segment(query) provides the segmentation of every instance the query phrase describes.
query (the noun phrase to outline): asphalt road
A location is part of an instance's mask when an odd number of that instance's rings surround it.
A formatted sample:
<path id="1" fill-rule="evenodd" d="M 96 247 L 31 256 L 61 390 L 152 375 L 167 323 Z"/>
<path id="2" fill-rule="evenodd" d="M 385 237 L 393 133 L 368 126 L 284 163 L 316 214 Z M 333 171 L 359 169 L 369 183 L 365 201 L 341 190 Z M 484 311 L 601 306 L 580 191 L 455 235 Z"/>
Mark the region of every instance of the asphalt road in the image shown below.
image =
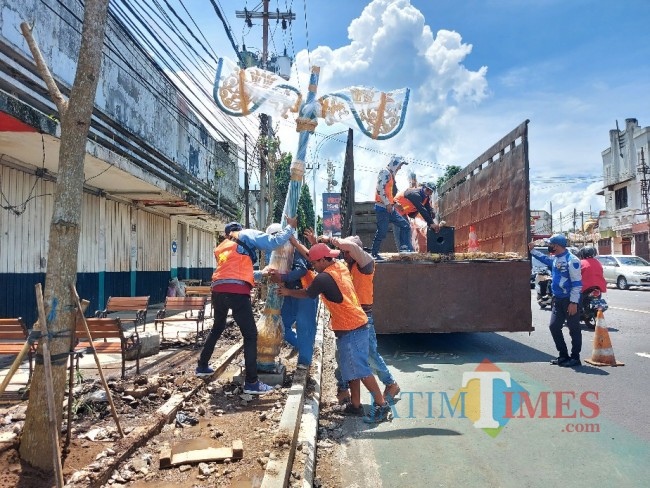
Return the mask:
<path id="1" fill-rule="evenodd" d="M 357 419 L 346 419 L 342 458 L 347 486 L 422 487 L 548 487 L 553 486 L 592 487 L 601 486 L 631 487 L 650 486 L 650 423 L 647 416 L 650 393 L 650 289 L 610 290 L 606 297 L 610 306 L 605 318 L 617 360 L 625 363 L 625 367 L 601 368 L 586 365 L 573 369 L 552 366 L 548 362 L 557 355 L 548 328 L 550 312 L 539 309 L 531 292 L 534 332 L 379 336 L 379 348 L 402 389 L 401 399 L 396 404 L 394 422 L 370 426 Z M 591 356 L 594 332 L 583 329 L 583 359 Z M 468 384 L 462 389 L 464 377 Z"/>

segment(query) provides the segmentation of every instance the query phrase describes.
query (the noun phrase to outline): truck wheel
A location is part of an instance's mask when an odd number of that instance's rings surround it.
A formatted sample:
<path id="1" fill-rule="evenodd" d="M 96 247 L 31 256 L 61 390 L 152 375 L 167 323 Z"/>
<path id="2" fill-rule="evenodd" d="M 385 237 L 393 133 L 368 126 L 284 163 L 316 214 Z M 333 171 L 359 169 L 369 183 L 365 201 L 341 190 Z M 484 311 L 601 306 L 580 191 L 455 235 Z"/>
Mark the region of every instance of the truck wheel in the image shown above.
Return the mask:
<path id="1" fill-rule="evenodd" d="M 617 287 L 621 290 L 626 290 L 630 287 L 629 286 L 625 277 L 623 276 L 619 276 L 617 280 Z"/>

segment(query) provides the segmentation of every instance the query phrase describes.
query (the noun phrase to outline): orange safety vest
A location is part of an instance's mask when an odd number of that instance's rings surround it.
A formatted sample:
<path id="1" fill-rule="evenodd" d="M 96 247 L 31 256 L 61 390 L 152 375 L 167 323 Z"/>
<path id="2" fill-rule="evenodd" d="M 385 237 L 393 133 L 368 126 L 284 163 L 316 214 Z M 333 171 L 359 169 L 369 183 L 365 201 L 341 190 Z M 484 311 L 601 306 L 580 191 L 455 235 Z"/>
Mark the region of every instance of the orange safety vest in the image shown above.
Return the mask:
<path id="1" fill-rule="evenodd" d="M 373 304 L 373 286 L 374 268 L 372 274 L 365 274 L 361 272 L 357 263 L 354 263 L 350 271 L 354 287 L 359 301 L 362 306 Z"/>
<path id="2" fill-rule="evenodd" d="M 398 193 L 395 197 L 394 201 L 402 206 L 403 210 L 396 209 L 400 215 L 405 216 L 403 215 L 408 215 L 412 213 L 417 211 L 415 205 L 405 196 L 405 192 L 403 191 Z M 426 208 L 429 199 L 426 195 L 421 204 Z"/>
<path id="3" fill-rule="evenodd" d="M 385 194 L 388 196 L 389 202 L 391 205 L 394 201 L 394 195 L 393 191 L 394 185 L 394 176 L 389 172 L 390 177 L 387 183 L 385 184 L 384 189 Z M 376 189 L 376 196 L 375 201 L 379 203 L 383 203 L 379 195 L 379 193 Z"/>
<path id="4" fill-rule="evenodd" d="M 252 288 L 254 284 L 253 266 L 251 258 L 246 254 L 240 254 L 237 250 L 238 245 L 235 241 L 226 239 L 215 249 L 214 253 L 217 265 L 212 277 L 212 281 L 231 280 L 238 280 L 248 283 Z M 230 233 L 236 238 L 238 233 Z"/>
<path id="5" fill-rule="evenodd" d="M 335 331 L 342 331 L 353 330 L 365 325 L 368 321 L 366 314 L 361 307 L 354 289 L 350 273 L 346 265 L 342 262 L 336 261 L 324 271 L 333 278 L 343 297 L 342 303 L 335 303 L 328 300 L 323 296 L 323 300 L 330 312 L 331 318 L 331 329 Z"/>
<path id="6" fill-rule="evenodd" d="M 313 281 L 316 275 L 314 271 L 309 269 L 308 269 L 306 274 L 300 279 L 303 290 L 309 287 Z"/>

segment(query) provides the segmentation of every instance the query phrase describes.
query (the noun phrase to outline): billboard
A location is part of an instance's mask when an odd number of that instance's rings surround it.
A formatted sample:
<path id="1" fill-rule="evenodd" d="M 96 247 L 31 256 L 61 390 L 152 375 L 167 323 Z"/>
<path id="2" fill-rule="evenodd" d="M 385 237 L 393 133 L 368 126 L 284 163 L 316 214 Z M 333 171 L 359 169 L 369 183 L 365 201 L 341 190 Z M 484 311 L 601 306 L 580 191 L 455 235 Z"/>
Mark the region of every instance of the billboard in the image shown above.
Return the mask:
<path id="1" fill-rule="evenodd" d="M 341 193 L 323 193 L 323 235 L 334 236 L 340 237 L 341 233 L 341 216 L 340 211 Z"/>

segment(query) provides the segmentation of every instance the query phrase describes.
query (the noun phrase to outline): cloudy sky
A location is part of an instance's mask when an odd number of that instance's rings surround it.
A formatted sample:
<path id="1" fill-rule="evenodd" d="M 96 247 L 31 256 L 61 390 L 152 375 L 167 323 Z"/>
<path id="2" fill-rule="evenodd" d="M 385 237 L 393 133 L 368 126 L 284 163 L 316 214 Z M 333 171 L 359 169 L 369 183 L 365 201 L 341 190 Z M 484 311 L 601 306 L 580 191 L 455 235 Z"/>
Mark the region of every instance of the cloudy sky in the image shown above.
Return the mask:
<path id="1" fill-rule="evenodd" d="M 271 0 L 271 11 L 292 9 L 297 18 L 286 32 L 271 22 L 271 50 L 280 53 L 285 49 L 296 58 L 291 82 L 305 90 L 309 65 L 321 66 L 320 95 L 354 85 L 364 85 L 386 90 L 409 86 L 412 95 L 403 132 L 388 141 L 372 141 L 356 131 L 357 200 L 372 200 L 375 173 L 386 164 L 390 154 L 401 154 L 411 161 L 409 166 L 421 180 L 438 177 L 449 163 L 464 166 L 524 120 L 529 119 L 531 190 L 531 208 L 548 210 L 551 200 L 556 221 L 576 209 L 586 212 L 605 208 L 602 198 L 595 195 L 602 187 L 602 151 L 609 146 L 609 131 L 629 118 L 636 118 L 643 127 L 650 125 L 647 97 L 650 89 L 650 38 L 649 32 L 650 2 L 643 0 L 612 2 L 599 0 L 344 0 L 294 2 Z M 308 153 L 308 163 L 321 163 L 316 179 L 318 193 L 325 191 L 325 163 L 331 158 L 337 166 L 336 180 L 340 181 L 344 146 L 343 134 L 323 142 L 323 135 L 340 132 L 345 126 L 328 126 L 321 121 Z M 237 43 L 245 42 L 250 50 L 261 49 L 261 27 L 257 23 L 250 29 L 234 13 L 245 5 L 222 2 Z M 296 153 L 295 127 L 290 121 L 278 123 L 285 150 Z M 234 57 L 219 23 L 207 31 L 217 39 L 223 36 L 224 55 Z M 398 180 L 398 187 L 406 187 L 406 172 Z M 249 11 L 257 6 L 257 1 L 245 4 Z"/>

